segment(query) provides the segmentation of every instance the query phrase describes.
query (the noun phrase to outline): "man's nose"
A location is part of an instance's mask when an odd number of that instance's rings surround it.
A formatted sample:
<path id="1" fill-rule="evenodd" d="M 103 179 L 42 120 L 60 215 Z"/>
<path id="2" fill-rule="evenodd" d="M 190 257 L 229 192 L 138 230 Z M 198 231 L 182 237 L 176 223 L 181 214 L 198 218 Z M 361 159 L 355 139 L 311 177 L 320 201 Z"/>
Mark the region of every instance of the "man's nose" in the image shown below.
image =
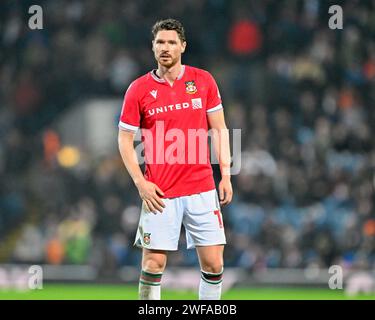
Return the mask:
<path id="1" fill-rule="evenodd" d="M 170 47 L 168 43 L 164 43 L 162 46 L 162 48 L 161 48 L 163 53 L 165 53 L 169 52 Z"/>

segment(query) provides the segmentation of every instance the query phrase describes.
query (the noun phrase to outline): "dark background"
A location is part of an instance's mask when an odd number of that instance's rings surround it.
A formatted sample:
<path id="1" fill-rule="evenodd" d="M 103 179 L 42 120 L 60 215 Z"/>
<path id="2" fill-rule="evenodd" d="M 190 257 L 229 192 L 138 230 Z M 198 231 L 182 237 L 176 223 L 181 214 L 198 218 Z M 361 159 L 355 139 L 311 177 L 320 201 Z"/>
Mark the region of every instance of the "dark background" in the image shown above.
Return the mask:
<path id="1" fill-rule="evenodd" d="M 143 1 L 55 0 L 51 1 L 1 1 L 0 8 L 0 263 L 88 264 L 96 267 L 103 276 L 109 276 L 122 266 L 140 264 L 140 251 L 132 247 L 138 221 L 140 203 L 138 194 L 122 163 L 118 151 L 100 157 L 80 149 L 81 158 L 77 165 L 65 167 L 58 158 L 65 145 L 56 126 L 61 116 L 86 99 L 117 98 L 120 113 L 122 96 L 131 81 L 155 67 L 151 46 L 151 27 L 157 20 L 173 16 L 185 25 L 188 45 L 183 63 L 208 70 L 213 74 L 220 88 L 228 127 L 242 129 L 242 166 L 240 174 L 233 176 L 234 198 L 232 204 L 223 210 L 228 242 L 225 254 L 226 267 L 240 267 L 250 272 L 270 268 L 304 268 L 315 266 L 323 268 L 338 264 L 349 269 L 375 269 L 374 173 L 375 159 L 374 139 L 375 65 L 375 1 L 284 1 L 276 0 L 254 1 L 195 0 L 189 1 Z M 183 234 L 179 252 L 171 255 L 168 266 L 197 266 L 195 251 L 187 251 Z M 330 30 L 328 8 L 332 4 L 342 4 L 344 15 L 344 30 Z M 43 9 L 43 30 L 29 30 L 28 7 L 38 3 Z M 113 130 L 118 131 L 114 120 Z"/>

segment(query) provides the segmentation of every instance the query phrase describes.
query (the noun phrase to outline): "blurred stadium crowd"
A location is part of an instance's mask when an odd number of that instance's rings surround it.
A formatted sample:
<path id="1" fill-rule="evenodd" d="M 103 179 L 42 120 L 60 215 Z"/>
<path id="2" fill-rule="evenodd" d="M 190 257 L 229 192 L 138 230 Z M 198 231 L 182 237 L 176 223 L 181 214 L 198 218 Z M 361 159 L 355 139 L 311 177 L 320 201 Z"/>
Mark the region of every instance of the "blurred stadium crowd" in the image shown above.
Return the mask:
<path id="1" fill-rule="evenodd" d="M 215 76 L 222 94 L 228 127 L 242 129 L 242 168 L 240 174 L 232 177 L 235 194 L 232 204 L 223 210 L 228 240 L 225 256 L 225 265 L 249 269 L 342 265 L 348 268 L 375 268 L 375 209 L 374 205 L 375 165 L 375 1 L 338 1 L 344 12 L 344 30 L 328 29 L 328 1 L 309 0 L 291 1 L 270 0 L 256 1 L 193 0 L 189 1 L 144 1 L 55 0 L 39 2 L 44 10 L 44 30 L 32 31 L 27 26 L 29 1 L 1 1 L 0 16 L 0 260 L 5 262 L 92 264 L 109 275 L 122 265 L 139 265 L 140 251 L 132 247 L 138 221 L 140 205 L 138 194 L 117 153 L 95 161 L 83 151 L 78 165 L 72 168 L 63 167 L 56 157 L 61 149 L 59 137 L 50 124 L 75 101 L 90 97 L 121 97 L 132 79 L 156 67 L 151 50 L 151 27 L 157 18 L 174 17 L 182 21 L 187 32 L 188 48 L 182 63 L 207 69 Z M 171 255 L 169 265 L 197 265 L 196 252 L 186 250 L 183 236 L 179 252 Z"/>

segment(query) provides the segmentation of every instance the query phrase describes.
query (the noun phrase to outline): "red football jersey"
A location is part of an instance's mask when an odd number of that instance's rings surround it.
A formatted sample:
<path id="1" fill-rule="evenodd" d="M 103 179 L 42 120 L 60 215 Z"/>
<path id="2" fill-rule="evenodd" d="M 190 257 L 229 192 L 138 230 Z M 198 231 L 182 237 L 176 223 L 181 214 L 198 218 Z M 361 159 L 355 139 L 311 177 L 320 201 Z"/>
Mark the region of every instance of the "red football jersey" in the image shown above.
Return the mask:
<path id="1" fill-rule="evenodd" d="M 165 80 L 158 77 L 155 69 L 131 83 L 125 94 L 119 125 L 119 129 L 134 131 L 141 129 L 145 155 L 145 178 L 158 185 L 164 193 L 166 198 L 179 197 L 208 191 L 215 188 L 207 139 L 208 128 L 207 113 L 222 109 L 222 103 L 217 85 L 210 73 L 201 69 L 183 65 L 180 74 L 172 86 Z"/>

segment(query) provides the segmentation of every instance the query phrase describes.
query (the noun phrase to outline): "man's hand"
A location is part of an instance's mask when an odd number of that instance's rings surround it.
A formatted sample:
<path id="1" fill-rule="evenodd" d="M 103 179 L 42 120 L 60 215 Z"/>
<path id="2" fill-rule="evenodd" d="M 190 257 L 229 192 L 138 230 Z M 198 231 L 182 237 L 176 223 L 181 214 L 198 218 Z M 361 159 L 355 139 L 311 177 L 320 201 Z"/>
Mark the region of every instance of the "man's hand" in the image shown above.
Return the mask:
<path id="1" fill-rule="evenodd" d="M 136 185 L 138 189 L 140 196 L 144 203 L 147 209 L 157 215 L 157 211 L 162 212 L 165 205 L 160 197 L 160 196 L 164 196 L 164 194 L 160 188 L 155 184 L 146 180 L 143 180 L 137 184 Z"/>
<path id="2" fill-rule="evenodd" d="M 230 203 L 232 199 L 233 193 L 232 187 L 231 183 L 230 178 L 225 177 L 224 179 L 223 177 L 219 184 L 219 191 L 220 205 L 223 206 L 224 206 Z"/>

